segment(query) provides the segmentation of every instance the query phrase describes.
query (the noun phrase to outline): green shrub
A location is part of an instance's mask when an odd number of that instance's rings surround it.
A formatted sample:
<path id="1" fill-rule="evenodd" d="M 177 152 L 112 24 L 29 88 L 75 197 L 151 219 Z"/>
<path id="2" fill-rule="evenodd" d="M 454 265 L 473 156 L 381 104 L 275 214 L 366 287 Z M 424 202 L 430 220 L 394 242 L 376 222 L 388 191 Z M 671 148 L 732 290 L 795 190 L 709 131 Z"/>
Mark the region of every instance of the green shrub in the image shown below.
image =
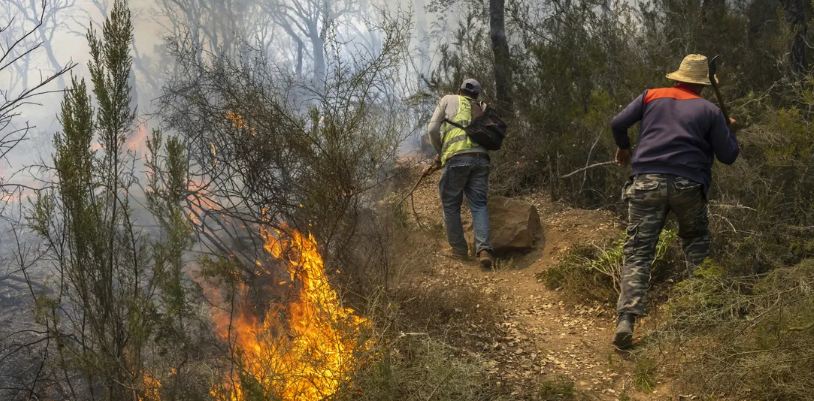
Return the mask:
<path id="1" fill-rule="evenodd" d="M 560 290 L 576 300 L 585 300 L 596 301 L 610 304 L 615 302 L 619 292 L 619 281 L 624 260 L 624 237 L 620 237 L 606 246 L 588 245 L 579 245 L 570 250 L 557 264 L 545 270 L 538 275 L 538 279 L 544 283 L 547 288 Z M 666 229 L 661 233 L 653 266 L 653 271 L 671 270 L 667 268 L 675 264 L 675 252 L 672 252 L 677 236 L 675 231 L 671 229 Z"/>
<path id="2" fill-rule="evenodd" d="M 703 329 L 741 316 L 745 301 L 739 291 L 737 281 L 727 277 L 724 267 L 708 259 L 696 269 L 692 277 L 679 283 L 673 288 L 670 299 L 665 308 L 669 319 L 671 329 L 683 331 L 691 331 Z"/>
<path id="3" fill-rule="evenodd" d="M 561 290 L 565 293 L 576 297 L 580 295 L 586 299 L 597 300 L 604 302 L 610 302 L 613 296 L 614 284 L 612 276 L 605 275 L 591 269 L 591 261 L 597 257 L 597 247 L 590 245 L 579 245 L 568 252 L 559 263 L 545 270 L 538 274 L 538 280 L 542 281 L 547 288 Z"/>

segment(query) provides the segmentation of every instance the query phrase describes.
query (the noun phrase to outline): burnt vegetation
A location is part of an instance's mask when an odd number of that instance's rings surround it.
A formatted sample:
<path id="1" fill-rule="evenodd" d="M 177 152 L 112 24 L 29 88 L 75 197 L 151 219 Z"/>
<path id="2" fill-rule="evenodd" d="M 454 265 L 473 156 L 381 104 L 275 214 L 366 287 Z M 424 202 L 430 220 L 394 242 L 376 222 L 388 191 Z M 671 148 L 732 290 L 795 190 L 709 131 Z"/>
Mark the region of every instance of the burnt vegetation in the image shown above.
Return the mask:
<path id="1" fill-rule="evenodd" d="M 0 96 L 0 159 L 10 159 L 23 146 L 34 127 L 24 122 L 41 95 L 60 92 L 59 125 L 46 160 L 2 171 L 3 255 L 0 286 L 19 289 L 26 301 L 0 306 L 22 309 L 14 326 L 0 331 L 0 399 L 19 400 L 511 400 L 515 396 L 493 381 L 484 358 L 467 343 L 466 329 L 489 338 L 501 311 L 495 296 L 474 285 L 424 285 L 422 275 L 430 275 L 441 227 L 416 227 L 406 203 L 398 203 L 416 172 L 403 155 L 414 148 L 439 95 L 454 92 L 463 78 L 472 76 L 484 84 L 485 101 L 496 104 L 512 128 L 503 149 L 493 155 L 492 192 L 512 196 L 544 191 L 553 199 L 576 207 L 609 209 L 624 215 L 619 196 L 627 172 L 606 164 L 615 148 L 607 124 L 617 110 L 648 87 L 665 84 L 664 75 L 687 53 L 720 54 L 722 93 L 740 124 L 741 159 L 731 168 L 716 169 L 709 207 L 714 238 L 713 255 L 692 277 L 685 277 L 673 229 L 666 231 L 660 242 L 651 300 L 655 328 L 635 353 L 635 387 L 649 395 L 661 379 L 674 381 L 677 391 L 711 399 L 805 400 L 814 385 L 814 208 L 814 71 L 812 67 L 814 4 L 804 0 L 500 1 L 450 0 L 416 1 L 417 13 L 377 10 L 364 0 L 231 0 L 218 2 L 155 0 L 169 33 L 157 59 L 143 58 L 134 43 L 134 18 L 126 0 L 93 1 L 105 22 L 83 29 L 90 50 L 85 73 L 73 71 L 74 63 L 59 63 L 51 42 L 71 1 L 41 1 L 34 12 L 17 0 L 0 6 L 0 54 Z M 538 278 L 571 303 L 590 302 L 612 311 L 622 256 L 619 237 L 603 243 L 577 245 Z M 577 400 L 582 396 L 566 377 L 535 381 L 530 400 Z M 158 90 L 150 129 L 138 113 L 138 84 Z M 30 55 L 42 51 L 53 71 L 31 79 Z M 138 134 L 145 138 L 144 155 L 126 145 Z M 33 182 L 14 179 L 23 171 L 37 175 Z"/>

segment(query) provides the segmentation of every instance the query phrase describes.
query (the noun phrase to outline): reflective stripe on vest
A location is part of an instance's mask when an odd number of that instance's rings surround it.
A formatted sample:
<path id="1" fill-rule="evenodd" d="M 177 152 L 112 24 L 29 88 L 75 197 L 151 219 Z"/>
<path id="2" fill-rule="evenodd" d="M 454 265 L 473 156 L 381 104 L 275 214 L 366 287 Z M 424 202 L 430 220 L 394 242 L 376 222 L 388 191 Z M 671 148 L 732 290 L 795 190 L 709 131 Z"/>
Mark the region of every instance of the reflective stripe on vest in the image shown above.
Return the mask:
<path id="1" fill-rule="evenodd" d="M 444 123 L 445 131 L 443 138 L 442 154 L 441 161 L 443 166 L 447 160 L 457 154 L 478 147 L 478 145 L 471 140 L 463 129 L 458 128 L 448 123 Z M 470 100 L 466 97 L 462 96 L 458 96 L 458 109 L 457 113 L 452 119 L 452 121 L 462 126 L 467 126 L 470 122 L 472 115 Z"/>

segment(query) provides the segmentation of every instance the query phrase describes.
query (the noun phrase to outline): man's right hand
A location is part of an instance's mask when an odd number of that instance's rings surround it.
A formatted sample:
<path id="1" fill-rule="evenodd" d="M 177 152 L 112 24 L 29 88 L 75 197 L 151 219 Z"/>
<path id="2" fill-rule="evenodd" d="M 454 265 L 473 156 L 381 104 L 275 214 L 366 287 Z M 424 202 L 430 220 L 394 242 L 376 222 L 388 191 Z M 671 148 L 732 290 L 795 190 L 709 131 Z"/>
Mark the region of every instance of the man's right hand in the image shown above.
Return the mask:
<path id="1" fill-rule="evenodd" d="M 617 149 L 615 156 L 615 160 L 618 166 L 626 166 L 630 163 L 631 157 L 631 153 L 630 149 Z"/>
<path id="2" fill-rule="evenodd" d="M 736 119 L 735 118 L 730 116 L 728 119 L 728 126 L 732 131 L 736 131 L 740 128 Z"/>

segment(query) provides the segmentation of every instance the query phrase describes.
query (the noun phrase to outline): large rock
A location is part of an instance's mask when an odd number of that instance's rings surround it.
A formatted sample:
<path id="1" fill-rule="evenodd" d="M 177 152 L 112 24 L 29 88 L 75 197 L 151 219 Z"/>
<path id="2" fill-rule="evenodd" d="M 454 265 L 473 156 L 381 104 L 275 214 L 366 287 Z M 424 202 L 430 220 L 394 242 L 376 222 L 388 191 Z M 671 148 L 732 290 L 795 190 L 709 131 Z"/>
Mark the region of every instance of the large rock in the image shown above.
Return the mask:
<path id="1" fill-rule="evenodd" d="M 527 202 L 518 199 L 496 196 L 491 196 L 488 203 L 490 218 L 490 239 L 493 247 L 497 253 L 502 253 L 531 250 L 540 244 L 543 236 L 542 227 L 536 207 Z M 470 245 L 474 243 L 471 222 L 465 227 Z"/>

